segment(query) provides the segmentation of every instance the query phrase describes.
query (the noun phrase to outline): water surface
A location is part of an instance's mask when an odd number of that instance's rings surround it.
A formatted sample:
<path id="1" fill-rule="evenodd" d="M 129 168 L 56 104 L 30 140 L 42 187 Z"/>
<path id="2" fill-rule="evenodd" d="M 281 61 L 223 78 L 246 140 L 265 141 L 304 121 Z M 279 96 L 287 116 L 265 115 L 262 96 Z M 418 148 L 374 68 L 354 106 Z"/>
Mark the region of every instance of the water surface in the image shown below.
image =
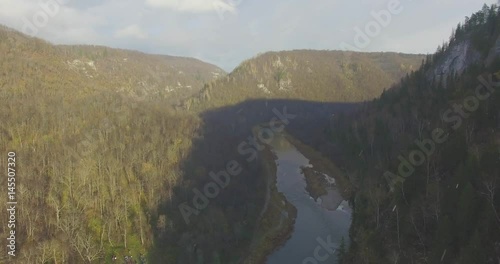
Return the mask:
<path id="1" fill-rule="evenodd" d="M 343 237 L 348 244 L 348 234 L 351 221 L 351 209 L 346 201 L 343 200 L 334 183 L 333 177 L 336 175 L 326 175 L 333 184 L 329 187 L 328 194 L 314 201 L 305 189 L 306 183 L 300 167 L 311 166 L 307 158 L 302 154 L 282 136 L 277 136 L 271 144 L 273 151 L 277 157 L 277 189 L 285 195 L 288 201 L 292 203 L 297 209 L 297 217 L 291 238 L 280 248 L 268 257 L 267 264 L 303 264 L 326 263 L 337 263 L 336 254 L 329 254 L 326 260 L 327 251 L 323 249 L 319 251 L 319 259 L 314 256 L 315 249 L 321 246 L 320 240 L 327 242 L 328 239 L 338 245 Z"/>

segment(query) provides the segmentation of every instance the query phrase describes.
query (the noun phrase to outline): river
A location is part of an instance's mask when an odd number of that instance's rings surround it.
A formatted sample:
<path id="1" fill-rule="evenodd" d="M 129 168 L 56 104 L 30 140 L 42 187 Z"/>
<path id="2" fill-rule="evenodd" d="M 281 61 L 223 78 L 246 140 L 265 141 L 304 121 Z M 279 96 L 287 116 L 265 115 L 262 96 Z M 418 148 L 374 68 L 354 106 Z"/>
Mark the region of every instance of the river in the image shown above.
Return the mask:
<path id="1" fill-rule="evenodd" d="M 337 249 L 343 236 L 347 247 L 349 241 L 348 237 L 352 211 L 347 202 L 341 196 L 333 182 L 335 177 L 328 177 L 332 183 L 328 190 L 328 194 L 321 197 L 315 202 L 305 189 L 306 183 L 300 167 L 311 166 L 309 160 L 282 136 L 277 136 L 270 145 L 277 157 L 277 189 L 285 195 L 287 200 L 297 208 L 297 216 L 293 233 L 288 241 L 268 257 L 267 264 L 305 264 L 328 263 L 337 263 L 337 252 L 333 253 L 332 246 L 333 243 Z"/>

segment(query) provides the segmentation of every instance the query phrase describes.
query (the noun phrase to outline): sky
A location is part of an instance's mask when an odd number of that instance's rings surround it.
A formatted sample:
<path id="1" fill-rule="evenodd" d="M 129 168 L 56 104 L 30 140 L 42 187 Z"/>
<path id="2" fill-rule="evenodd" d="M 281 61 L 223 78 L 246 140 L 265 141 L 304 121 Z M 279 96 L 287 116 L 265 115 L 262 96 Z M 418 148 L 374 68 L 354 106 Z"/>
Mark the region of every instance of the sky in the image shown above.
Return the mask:
<path id="1" fill-rule="evenodd" d="M 484 3 L 491 4 L 498 2 L 493 0 L 308 0 L 87 0 L 0 0 L 0 23 L 32 36 L 41 38 L 55 44 L 89 44 L 136 50 L 148 53 L 193 57 L 216 65 L 229 72 L 245 60 L 267 51 L 274 51 L 300 49 L 375 51 L 390 51 L 408 53 L 433 53 L 441 43 L 449 39 L 452 29 L 467 16 L 481 9 Z"/>

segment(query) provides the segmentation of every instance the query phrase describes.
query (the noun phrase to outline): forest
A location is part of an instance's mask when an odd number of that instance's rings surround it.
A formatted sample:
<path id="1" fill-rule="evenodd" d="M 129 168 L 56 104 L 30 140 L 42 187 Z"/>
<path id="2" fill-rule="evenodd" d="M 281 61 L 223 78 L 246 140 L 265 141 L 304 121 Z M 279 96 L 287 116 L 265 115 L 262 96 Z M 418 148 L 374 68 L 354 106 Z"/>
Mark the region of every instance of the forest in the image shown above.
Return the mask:
<path id="1" fill-rule="evenodd" d="M 497 263 L 500 259 L 500 198 L 497 192 L 500 172 L 500 114 L 499 79 L 500 61 L 497 55 L 497 40 L 500 33 L 500 11 L 496 5 L 485 6 L 482 10 L 474 14 L 456 27 L 449 41 L 440 47 L 435 54 L 428 56 L 420 69 L 403 78 L 401 82 L 384 92 L 381 97 L 365 104 L 353 113 L 338 116 L 326 129 L 326 134 L 341 150 L 342 156 L 335 157 L 343 166 L 356 190 L 351 202 L 355 207 L 351 231 L 352 245 L 342 259 L 342 263 Z M 470 43 L 470 49 L 478 55 L 462 72 L 452 68 L 448 74 L 434 75 L 435 70 L 445 63 L 456 46 Z M 415 150 L 424 150 L 426 155 L 417 155 Z"/>

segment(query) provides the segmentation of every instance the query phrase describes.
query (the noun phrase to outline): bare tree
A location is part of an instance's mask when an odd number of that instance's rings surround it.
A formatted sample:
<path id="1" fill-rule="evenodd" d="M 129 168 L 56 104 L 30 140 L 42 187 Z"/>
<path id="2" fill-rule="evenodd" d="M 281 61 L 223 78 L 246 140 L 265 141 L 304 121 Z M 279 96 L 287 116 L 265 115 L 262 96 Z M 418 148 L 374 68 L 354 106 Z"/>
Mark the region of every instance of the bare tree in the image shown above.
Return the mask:
<path id="1" fill-rule="evenodd" d="M 495 195 L 496 191 L 496 179 L 491 179 L 483 182 L 484 189 L 486 189 L 480 194 L 484 195 L 490 204 L 492 208 L 495 215 L 497 221 L 497 225 L 498 225 L 500 229 L 500 218 L 494 202 Z"/>
<path id="2" fill-rule="evenodd" d="M 465 128 L 465 134 L 466 144 L 468 147 L 471 141 L 472 141 L 473 135 L 475 131 L 475 122 L 471 121 L 473 122 L 468 122 Z"/>

